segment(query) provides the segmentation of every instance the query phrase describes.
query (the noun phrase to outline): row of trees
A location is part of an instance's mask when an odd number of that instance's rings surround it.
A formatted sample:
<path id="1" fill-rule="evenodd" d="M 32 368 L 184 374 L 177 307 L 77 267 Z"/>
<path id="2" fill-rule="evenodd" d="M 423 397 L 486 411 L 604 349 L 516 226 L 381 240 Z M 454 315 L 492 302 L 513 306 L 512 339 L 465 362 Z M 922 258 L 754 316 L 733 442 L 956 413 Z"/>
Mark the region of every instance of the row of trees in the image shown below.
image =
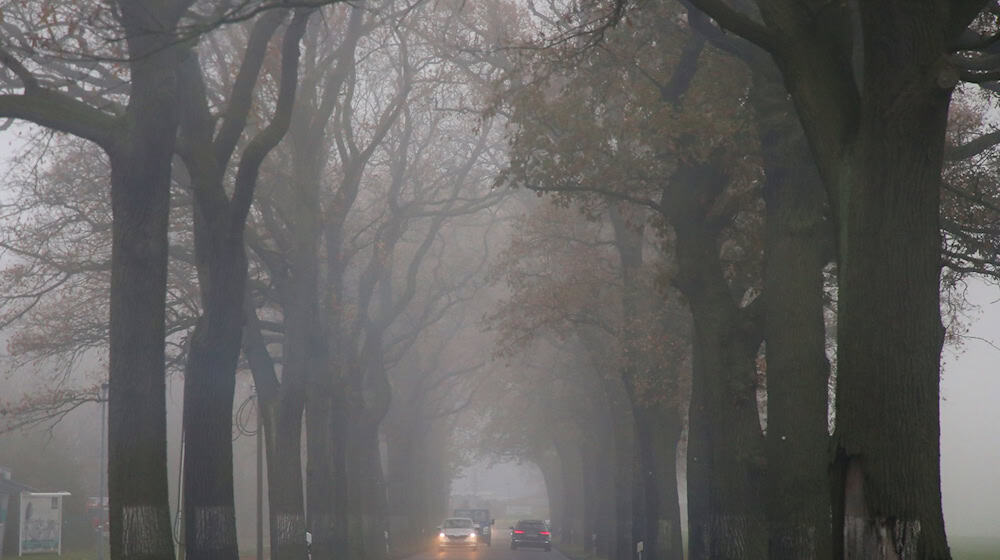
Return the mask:
<path id="1" fill-rule="evenodd" d="M 386 527 L 400 545 L 415 541 L 444 507 L 448 477 L 460 461 L 451 448 L 458 414 L 481 410 L 484 450 L 536 461 L 544 472 L 563 537 L 623 560 L 643 541 L 647 558 L 680 558 L 682 541 L 677 452 L 681 448 L 690 558 L 947 558 L 938 468 L 938 365 L 943 335 L 940 294 L 965 273 L 994 274 L 996 257 L 993 144 L 972 101 L 948 115 L 959 80 L 992 85 L 999 25 L 987 0 L 831 3 L 806 0 L 643 2 L 421 4 L 304 2 L 47 2 L 3 6 L 1 117 L 31 121 L 42 129 L 21 163 L 6 211 L 3 244 L 11 259 L 4 278 L 4 324 L 20 327 L 11 344 L 21 360 L 68 371 L 107 351 L 110 388 L 109 474 L 113 557 L 173 557 L 167 488 L 164 380 L 168 367 L 184 372 L 184 549 L 192 558 L 237 556 L 231 437 L 236 370 L 252 373 L 265 432 L 272 557 L 302 558 L 308 528 L 316 556 L 380 557 Z M 16 407 L 13 425 L 50 418 L 94 397 L 85 390 L 59 390 Z M 490 377 L 476 332 L 487 294 L 506 294 L 487 322 L 499 333 L 498 355 L 514 366 Z M 528 197 L 511 206 L 509 185 L 552 194 L 551 204 Z M 504 253 L 492 250 L 508 227 L 517 232 Z M 480 280 L 489 265 L 499 286 L 485 293 Z"/>
<path id="2" fill-rule="evenodd" d="M 360 5 L 164 2 L 155 5 L 55 2 L 4 7 L 4 95 L 0 97 L 0 115 L 38 123 L 14 167 L 3 243 L 11 258 L 4 280 L 4 319 L 15 331 L 16 366 L 59 367 L 56 383 L 64 387 L 108 351 L 110 372 L 109 472 L 113 558 L 174 558 L 167 490 L 165 376 L 169 368 L 184 375 L 182 535 L 185 556 L 191 558 L 238 557 L 233 488 L 233 405 L 238 369 L 252 373 L 266 444 L 271 557 L 303 558 L 306 530 L 311 530 L 313 555 L 376 559 L 386 554 L 385 529 L 402 550 L 423 538 L 446 505 L 450 476 L 460 461 L 448 437 L 484 358 L 461 347 L 475 329 L 471 300 L 480 288 L 506 192 L 489 188 L 504 158 L 501 129 L 478 112 L 490 72 L 446 57 L 451 48 L 475 46 L 476 36 L 459 27 L 462 6 L 413 6 L 390 2 Z M 48 390 L 6 410 L 12 427 L 58 417 L 95 397 L 85 388 Z M 387 444 L 389 470 L 383 472 L 382 443 Z M 110 315 L 102 311 L 110 280 Z"/>
<path id="3" fill-rule="evenodd" d="M 530 411 L 489 407 L 491 420 L 506 433 L 486 450 L 534 459 L 546 474 L 561 538 L 618 559 L 631 558 L 637 541 L 644 542 L 644 558 L 682 558 L 674 465 L 681 445 L 690 558 L 949 558 L 940 501 L 938 388 L 940 351 L 946 335 L 940 312 L 961 304 L 950 290 L 967 273 L 991 275 L 995 255 L 993 149 L 996 139 L 978 115 L 994 100 L 959 81 L 992 84 L 991 55 L 997 32 L 996 7 L 987 2 L 851 3 L 689 1 L 636 3 L 596 49 L 579 50 L 579 38 L 535 54 L 516 84 L 502 92 L 512 122 L 511 163 L 499 182 L 552 194 L 554 205 L 540 207 L 516 236 L 498 273 L 514 294 L 496 314 L 501 355 L 519 354 L 525 342 L 559 364 L 535 366 L 552 391 L 538 392 L 538 383 L 513 381 L 513 397 Z M 566 37 L 575 21 L 593 16 L 585 10 L 567 17 L 549 7 L 535 8 L 536 36 Z M 529 416 L 547 429 L 512 431 L 513 415 Z"/>

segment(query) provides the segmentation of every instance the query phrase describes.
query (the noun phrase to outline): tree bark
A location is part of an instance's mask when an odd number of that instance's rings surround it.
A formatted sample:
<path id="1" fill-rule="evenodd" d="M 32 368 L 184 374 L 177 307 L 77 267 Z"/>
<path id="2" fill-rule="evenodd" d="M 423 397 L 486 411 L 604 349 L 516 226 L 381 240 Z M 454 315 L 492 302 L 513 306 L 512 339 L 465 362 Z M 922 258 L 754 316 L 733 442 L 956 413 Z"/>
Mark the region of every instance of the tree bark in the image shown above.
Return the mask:
<path id="1" fill-rule="evenodd" d="M 573 546 L 580 545 L 587 545 L 585 537 L 586 520 L 584 495 L 585 491 L 583 459 L 579 452 L 579 446 L 563 437 L 556 437 L 554 444 L 558 457 L 564 483 L 564 511 L 559 538 L 561 544 Z"/>
<path id="2" fill-rule="evenodd" d="M 649 298 L 650 289 L 641 282 L 643 232 L 628 225 L 617 209 L 612 208 L 610 215 L 615 234 L 615 244 L 620 258 L 622 282 L 622 330 L 620 337 L 624 355 L 622 379 L 632 409 L 635 444 L 635 475 L 633 494 L 634 542 L 643 542 L 643 560 L 679 559 L 683 554 L 680 538 L 679 507 L 676 488 L 676 458 L 671 458 L 665 466 L 659 462 L 666 458 L 657 450 L 661 445 L 672 446 L 675 452 L 680 438 L 679 416 L 674 406 L 651 402 L 654 397 L 663 398 L 663 395 L 642 395 L 636 385 L 638 375 L 652 375 L 642 371 L 665 357 L 648 355 L 637 341 L 662 322 L 649 310 L 658 303 Z M 672 376 L 676 386 L 676 370 L 668 372 L 656 367 L 658 373 Z M 670 325 L 676 330 L 681 325 Z M 663 497 L 671 501 L 662 503 Z M 665 540 L 660 543 L 661 533 Z"/>
<path id="3" fill-rule="evenodd" d="M 241 344 L 242 311 L 246 277 L 246 258 L 241 237 L 212 251 L 208 274 L 200 276 L 206 296 L 203 302 L 207 305 L 191 337 L 185 374 L 183 423 L 185 427 L 184 484 L 185 547 L 187 560 L 202 560 L 220 558 L 236 559 L 238 555 L 233 486 L 232 427 L 235 375 Z"/>
<path id="4" fill-rule="evenodd" d="M 948 44 L 943 23 L 949 14 L 936 3 L 914 7 L 910 3 L 893 1 L 877 8 L 864 4 L 861 23 L 866 37 L 862 107 L 857 143 L 846 163 L 840 231 L 836 456 L 842 503 L 836 509 L 843 514 L 843 557 L 850 559 L 950 559 L 941 510 L 939 428 L 939 364 L 943 334 L 939 306 L 940 237 L 939 210 L 944 137 L 951 89 L 940 84 L 941 61 Z"/>
<path id="5" fill-rule="evenodd" d="M 271 559 L 276 560 L 301 560 L 305 554 L 304 532 L 305 524 L 301 454 L 302 419 L 306 394 L 305 379 L 285 375 L 279 383 L 272 358 L 266 348 L 255 309 L 246 301 L 246 324 L 244 331 L 244 351 L 253 375 L 264 432 L 267 468 Z"/>
<path id="6" fill-rule="evenodd" d="M 165 310 L 171 166 L 178 123 L 177 90 L 178 49 L 176 45 L 175 27 L 185 7 L 185 2 L 161 2 L 153 7 L 122 1 L 118 3 L 130 55 L 130 93 L 125 130 L 110 153 L 113 221 L 110 314 L 108 471 L 112 559 L 146 559 L 173 560 L 174 553 L 167 488 L 165 376 Z"/>
<path id="7" fill-rule="evenodd" d="M 306 524 L 304 512 L 301 439 L 305 392 L 283 384 L 282 390 L 284 394 L 276 406 L 264 406 L 265 433 L 267 440 L 267 450 L 268 491 L 271 551 L 271 560 L 300 560 L 306 556 L 305 537 Z"/>
<path id="8" fill-rule="evenodd" d="M 692 391 L 689 416 L 688 478 L 689 548 L 691 560 L 759 559 L 767 556 L 767 528 L 764 504 L 765 457 L 756 399 L 756 360 L 760 337 L 759 329 L 746 310 L 737 307 L 721 267 L 718 242 L 721 227 L 707 219 L 708 204 L 729 182 L 722 163 L 711 158 L 705 162 L 683 164 L 665 188 L 663 213 L 669 218 L 676 234 L 677 272 L 675 283 L 689 303 L 693 319 L 693 358 Z"/>
<path id="9" fill-rule="evenodd" d="M 768 519 L 770 539 L 770 559 L 826 560 L 832 558 L 829 486 L 828 386 L 829 378 L 824 320 L 823 269 L 832 254 L 832 225 L 826 219 L 825 193 L 798 123 L 791 118 L 789 103 L 781 85 L 758 73 L 755 77 L 750 99 L 755 109 L 765 172 L 763 187 L 766 206 L 764 283 L 767 396 Z"/>
<path id="10" fill-rule="evenodd" d="M 916 3 L 899 0 L 832 5 L 826 17 L 830 25 L 816 26 L 814 16 L 794 1 L 761 3 L 762 26 L 713 2 L 690 0 L 721 24 L 768 50 L 779 65 L 832 201 L 838 232 L 838 361 L 833 503 L 834 558 L 949 558 L 940 500 L 939 427 L 939 362 L 943 335 L 939 306 L 939 204 L 944 135 L 951 92 L 960 75 L 949 60 L 954 40 L 988 4 L 984 1 L 950 2 L 931 0 Z"/>
<path id="11" fill-rule="evenodd" d="M 187 145 L 183 153 L 193 183 L 195 250 L 203 311 L 192 334 L 185 373 L 184 410 L 185 447 L 184 460 L 184 502 L 186 558 L 193 560 L 238 558 L 233 487 L 232 418 L 236 370 L 241 346 L 247 266 L 244 230 L 260 167 L 267 154 L 277 145 L 289 127 L 298 74 L 299 42 L 304 31 L 309 12 L 298 12 L 286 30 L 281 53 L 281 84 L 275 112 L 268 125 L 250 140 L 241 155 L 231 198 L 227 195 L 223 182 L 233 148 L 242 130 L 268 42 L 286 14 L 272 11 L 255 24 L 230 102 L 230 107 L 218 136 L 213 137 L 215 124 L 209 110 L 202 72 L 193 53 L 183 68 L 186 108 L 182 128 Z"/>

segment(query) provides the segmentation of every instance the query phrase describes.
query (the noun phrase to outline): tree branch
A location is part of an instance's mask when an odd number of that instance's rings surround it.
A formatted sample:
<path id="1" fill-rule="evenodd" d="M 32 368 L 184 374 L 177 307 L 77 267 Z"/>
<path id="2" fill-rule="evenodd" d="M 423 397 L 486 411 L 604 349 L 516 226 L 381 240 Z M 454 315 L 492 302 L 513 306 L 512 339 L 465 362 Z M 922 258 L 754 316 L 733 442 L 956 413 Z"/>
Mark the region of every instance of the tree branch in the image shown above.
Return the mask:
<path id="1" fill-rule="evenodd" d="M 306 30 L 306 24 L 312 10 L 298 10 L 285 32 L 282 49 L 281 80 L 276 109 L 271 121 L 261 132 L 250 141 L 244 152 L 237 172 L 232 204 L 231 235 L 242 234 L 249 211 L 261 164 L 266 156 L 282 139 L 290 126 L 298 79 L 299 43 Z"/>
<path id="2" fill-rule="evenodd" d="M 41 126 L 74 135 L 91 141 L 108 151 L 114 150 L 119 136 L 118 132 L 120 121 L 116 118 L 79 101 L 57 92 L 45 89 L 32 89 L 23 94 L 14 94 L 0 95 L 0 117 L 25 120 Z"/>
<path id="3" fill-rule="evenodd" d="M 723 0 L 685 0 L 714 20 L 723 29 L 741 37 L 767 51 L 774 54 L 776 50 L 773 37 L 765 26 L 731 7 Z"/>

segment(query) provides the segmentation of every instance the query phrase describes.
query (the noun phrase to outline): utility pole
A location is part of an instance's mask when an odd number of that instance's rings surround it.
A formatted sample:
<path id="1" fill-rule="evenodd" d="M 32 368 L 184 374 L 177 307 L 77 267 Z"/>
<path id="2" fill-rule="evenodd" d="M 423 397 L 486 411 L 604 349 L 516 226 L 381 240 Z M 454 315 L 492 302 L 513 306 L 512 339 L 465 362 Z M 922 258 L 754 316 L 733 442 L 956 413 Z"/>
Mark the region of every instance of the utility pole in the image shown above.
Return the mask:
<path id="1" fill-rule="evenodd" d="M 106 468 L 105 455 L 106 408 L 109 386 L 106 382 L 101 384 L 100 391 L 100 398 L 101 408 L 99 464 L 100 464 L 99 475 L 99 504 L 98 511 L 99 521 L 96 532 L 97 552 L 97 556 L 98 560 L 104 560 L 104 536 L 105 525 L 108 521 L 108 517 L 106 513 L 105 490 L 105 472 Z"/>
<path id="2" fill-rule="evenodd" d="M 264 458 L 263 441 L 262 412 L 261 403 L 258 395 L 255 390 L 256 412 L 257 416 L 256 439 L 257 464 L 256 481 L 257 502 L 256 506 L 257 524 L 256 544 L 257 550 L 257 560 L 263 560 L 263 478 L 262 480 Z"/>

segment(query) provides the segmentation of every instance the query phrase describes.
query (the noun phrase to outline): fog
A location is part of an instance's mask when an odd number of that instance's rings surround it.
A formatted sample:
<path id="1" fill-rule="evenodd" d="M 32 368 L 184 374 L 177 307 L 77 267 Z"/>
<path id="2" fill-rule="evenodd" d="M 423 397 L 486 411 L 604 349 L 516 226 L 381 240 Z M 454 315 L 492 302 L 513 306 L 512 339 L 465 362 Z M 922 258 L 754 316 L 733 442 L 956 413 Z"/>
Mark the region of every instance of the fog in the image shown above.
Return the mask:
<path id="1" fill-rule="evenodd" d="M 1000 468 L 1000 150 L 995 114 L 1000 100 L 1000 15 L 986 0 L 913 11 L 903 0 L 884 12 L 863 1 L 824 6 L 830 29 L 791 17 L 773 3 L 491 0 L 262 2 L 49 0 L 0 4 L 0 441 L 0 507 L 1 557 L 18 547 L 104 560 L 312 560 L 431 560 L 458 548 L 484 560 L 518 560 L 532 546 L 571 560 L 759 560 L 873 558 L 890 549 L 903 560 L 999 555 Z M 60 521 L 29 512 L 26 489 L 69 492 Z M 473 517 L 445 528 L 442 519 Z"/>
<path id="2" fill-rule="evenodd" d="M 941 422 L 942 440 L 942 492 L 946 522 L 952 534 L 992 537 L 997 533 L 995 521 L 1000 515 L 1000 488 L 991 482 L 1000 467 L 1000 432 L 996 428 L 1000 423 L 1000 408 L 992 405 L 994 395 L 1000 394 L 1000 373 L 996 366 L 1000 353 L 996 346 L 1000 336 L 1000 309 L 995 286 L 976 282 L 969 282 L 969 298 L 979 308 L 971 313 L 966 338 L 959 348 L 946 350 L 942 379 Z"/>

